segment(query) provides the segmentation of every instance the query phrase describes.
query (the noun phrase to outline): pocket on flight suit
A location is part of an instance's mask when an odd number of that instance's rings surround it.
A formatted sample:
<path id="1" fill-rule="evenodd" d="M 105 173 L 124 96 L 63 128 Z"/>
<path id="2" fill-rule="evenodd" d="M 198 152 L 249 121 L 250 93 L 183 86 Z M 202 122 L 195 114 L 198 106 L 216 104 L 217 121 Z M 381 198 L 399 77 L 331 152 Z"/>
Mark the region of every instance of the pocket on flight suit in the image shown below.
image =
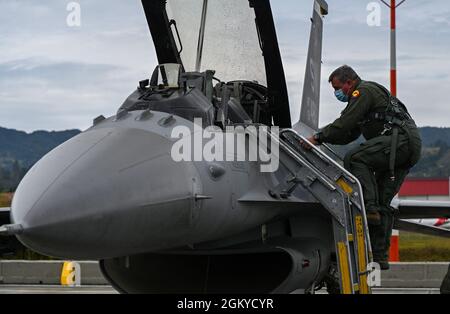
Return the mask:
<path id="1" fill-rule="evenodd" d="M 365 142 L 360 145 L 361 151 L 363 151 L 363 150 L 368 153 L 376 153 L 387 148 L 390 149 L 391 137 L 389 136 L 379 136 Z"/>
<path id="2" fill-rule="evenodd" d="M 396 151 L 396 158 L 395 167 L 401 167 L 406 165 L 409 163 L 412 152 L 410 152 L 410 148 L 408 139 L 407 137 L 406 139 L 404 135 L 399 135 Z M 391 143 L 392 137 L 388 136 L 389 140 L 389 144 L 383 151 L 388 161 L 389 162 L 391 151 Z"/>
<path id="3" fill-rule="evenodd" d="M 380 170 L 387 169 L 389 162 L 389 158 L 386 153 L 388 149 L 390 151 L 391 140 L 391 136 L 379 136 L 363 143 L 358 147 L 350 151 L 346 156 L 346 164 L 349 165 L 353 161 L 358 162 L 362 162 L 367 165 L 375 171 Z"/>

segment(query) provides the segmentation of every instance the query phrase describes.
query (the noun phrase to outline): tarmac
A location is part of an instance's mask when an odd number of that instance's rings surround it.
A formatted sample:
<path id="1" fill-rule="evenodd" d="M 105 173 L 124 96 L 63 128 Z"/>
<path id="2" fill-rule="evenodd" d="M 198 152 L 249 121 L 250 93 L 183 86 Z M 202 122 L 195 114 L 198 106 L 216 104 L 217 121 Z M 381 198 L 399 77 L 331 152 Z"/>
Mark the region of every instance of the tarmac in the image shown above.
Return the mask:
<path id="1" fill-rule="evenodd" d="M 118 292 L 109 286 L 90 286 L 70 287 L 66 287 L 59 285 L 0 285 L 0 295 L 3 294 L 118 294 Z"/>
<path id="2" fill-rule="evenodd" d="M 84 261 L 76 262 L 80 269 L 80 286 L 76 287 L 61 286 L 61 274 L 64 261 L 14 261 L 0 260 L 0 294 L 118 294 L 103 277 L 97 262 Z M 381 272 L 381 287 L 372 289 L 374 294 L 439 294 L 439 288 L 448 270 L 448 263 L 391 263 L 391 270 Z M 325 289 L 318 292 L 318 294 L 326 294 Z"/>
<path id="3" fill-rule="evenodd" d="M 54 285 L 0 285 L 0 294 L 117 294 L 119 293 L 109 286 L 90 286 L 70 287 L 66 287 Z M 435 288 L 373 288 L 373 294 L 440 294 L 439 289 Z M 316 294 L 328 294 L 323 289 Z"/>

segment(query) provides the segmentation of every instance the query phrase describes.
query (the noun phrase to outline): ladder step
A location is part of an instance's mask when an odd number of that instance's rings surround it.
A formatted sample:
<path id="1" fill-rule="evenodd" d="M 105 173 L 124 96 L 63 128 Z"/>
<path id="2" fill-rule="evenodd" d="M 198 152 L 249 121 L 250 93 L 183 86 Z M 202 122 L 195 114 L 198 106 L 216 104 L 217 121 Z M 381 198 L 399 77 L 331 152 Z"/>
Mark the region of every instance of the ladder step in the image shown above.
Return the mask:
<path id="1" fill-rule="evenodd" d="M 351 195 L 353 193 L 353 189 L 342 177 L 336 182 L 343 190 L 343 191 L 349 195 Z"/>
<path id="2" fill-rule="evenodd" d="M 291 174 L 280 182 L 271 193 L 274 197 L 289 198 L 294 193 L 298 186 L 301 186 L 312 194 L 324 207 L 332 215 L 337 262 L 341 292 L 343 294 L 371 294 L 367 281 L 368 273 L 368 264 L 371 260 L 371 250 L 367 224 L 365 218 L 364 201 L 362 197 L 362 188 L 359 182 L 354 176 L 315 146 L 309 150 L 304 148 L 300 143 L 308 140 L 293 130 L 283 130 L 280 134 L 280 138 L 272 138 L 272 140 L 279 141 L 281 152 L 287 157 L 284 164 Z"/>

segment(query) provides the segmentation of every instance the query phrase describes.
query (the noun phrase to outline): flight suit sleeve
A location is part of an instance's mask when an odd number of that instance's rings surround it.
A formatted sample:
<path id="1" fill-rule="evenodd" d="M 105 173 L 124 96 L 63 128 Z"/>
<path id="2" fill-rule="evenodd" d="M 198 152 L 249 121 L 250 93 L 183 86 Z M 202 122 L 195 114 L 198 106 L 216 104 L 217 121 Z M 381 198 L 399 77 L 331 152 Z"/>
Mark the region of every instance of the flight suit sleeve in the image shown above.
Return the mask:
<path id="1" fill-rule="evenodd" d="M 339 118 L 329 125 L 323 128 L 318 134 L 318 138 L 320 142 L 341 145 L 347 144 L 357 139 L 361 134 L 359 123 L 365 120 L 366 115 L 369 113 L 373 102 L 373 97 L 370 92 L 370 91 L 365 88 L 360 88 L 350 100 L 348 105 Z"/>

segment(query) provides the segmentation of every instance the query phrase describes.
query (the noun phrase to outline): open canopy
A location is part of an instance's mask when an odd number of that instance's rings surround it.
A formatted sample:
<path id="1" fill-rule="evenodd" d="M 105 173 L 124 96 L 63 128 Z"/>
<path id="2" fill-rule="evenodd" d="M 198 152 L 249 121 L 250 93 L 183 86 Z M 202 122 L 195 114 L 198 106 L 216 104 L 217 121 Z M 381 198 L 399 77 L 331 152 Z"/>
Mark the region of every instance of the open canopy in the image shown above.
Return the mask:
<path id="1" fill-rule="evenodd" d="M 158 58 L 159 63 L 181 63 L 186 71 L 199 71 L 212 70 L 216 71 L 215 76 L 223 81 L 245 80 L 255 81 L 268 88 L 268 97 L 275 125 L 282 127 L 291 127 L 289 104 L 284 72 L 269 0 L 142 0 Z"/>
<path id="2" fill-rule="evenodd" d="M 186 71 L 196 71 L 215 70 L 218 78 L 224 81 L 238 80 L 246 80 L 257 81 L 262 85 L 266 85 L 266 73 L 255 21 L 255 13 L 247 0 L 205 0 L 167 0 L 168 18 L 176 21 L 183 49 L 181 53 L 181 59 Z M 182 48 L 178 43 L 178 49 Z"/>

